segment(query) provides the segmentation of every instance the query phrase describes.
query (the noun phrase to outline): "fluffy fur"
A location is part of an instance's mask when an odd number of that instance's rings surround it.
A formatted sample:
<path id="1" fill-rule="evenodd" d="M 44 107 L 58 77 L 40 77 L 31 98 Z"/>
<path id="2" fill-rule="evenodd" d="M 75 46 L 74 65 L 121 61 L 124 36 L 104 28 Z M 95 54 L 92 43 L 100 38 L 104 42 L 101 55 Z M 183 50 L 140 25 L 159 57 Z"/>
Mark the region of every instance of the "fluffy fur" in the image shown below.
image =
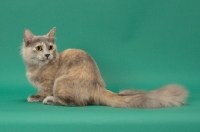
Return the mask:
<path id="1" fill-rule="evenodd" d="M 174 84 L 168 85 L 156 90 L 154 90 L 147 92 L 141 91 L 127 90 L 123 91 L 118 94 L 112 92 L 107 90 L 104 82 L 101 76 L 98 68 L 93 58 L 84 51 L 76 49 L 68 49 L 60 53 L 58 53 L 56 49 L 56 45 L 54 39 L 56 29 L 54 27 L 49 33 L 43 36 L 36 36 L 32 34 L 30 30 L 25 29 L 24 34 L 24 40 L 21 51 L 22 52 L 22 56 L 26 66 L 26 74 L 29 81 L 33 85 L 38 89 L 38 93 L 35 95 L 30 95 L 27 100 L 30 102 L 34 102 L 43 101 L 44 104 L 59 105 L 73 105 L 84 106 L 92 104 L 112 106 L 112 107 L 139 108 L 155 108 L 176 106 L 180 106 L 186 103 L 186 99 L 189 93 L 182 86 Z"/>

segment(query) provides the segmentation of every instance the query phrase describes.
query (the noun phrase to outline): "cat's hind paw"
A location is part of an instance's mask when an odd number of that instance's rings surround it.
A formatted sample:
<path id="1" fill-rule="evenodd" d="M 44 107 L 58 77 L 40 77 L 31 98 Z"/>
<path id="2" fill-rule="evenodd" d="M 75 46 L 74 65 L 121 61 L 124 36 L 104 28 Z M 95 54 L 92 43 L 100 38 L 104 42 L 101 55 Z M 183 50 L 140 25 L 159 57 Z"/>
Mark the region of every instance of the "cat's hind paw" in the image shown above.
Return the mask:
<path id="1" fill-rule="evenodd" d="M 53 96 L 48 96 L 43 100 L 43 104 L 53 105 L 56 104 L 56 98 Z"/>

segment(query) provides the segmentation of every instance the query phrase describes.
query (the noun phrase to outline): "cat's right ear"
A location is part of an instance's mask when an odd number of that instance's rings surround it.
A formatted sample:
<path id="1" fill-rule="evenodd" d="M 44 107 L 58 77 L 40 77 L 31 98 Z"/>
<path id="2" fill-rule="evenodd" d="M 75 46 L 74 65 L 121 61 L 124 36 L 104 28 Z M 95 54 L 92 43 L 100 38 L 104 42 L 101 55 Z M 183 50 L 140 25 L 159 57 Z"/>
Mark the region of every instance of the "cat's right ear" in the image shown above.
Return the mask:
<path id="1" fill-rule="evenodd" d="M 29 29 L 25 29 L 24 32 L 24 42 L 26 46 L 30 45 L 30 44 L 32 41 L 34 36 L 30 30 Z"/>

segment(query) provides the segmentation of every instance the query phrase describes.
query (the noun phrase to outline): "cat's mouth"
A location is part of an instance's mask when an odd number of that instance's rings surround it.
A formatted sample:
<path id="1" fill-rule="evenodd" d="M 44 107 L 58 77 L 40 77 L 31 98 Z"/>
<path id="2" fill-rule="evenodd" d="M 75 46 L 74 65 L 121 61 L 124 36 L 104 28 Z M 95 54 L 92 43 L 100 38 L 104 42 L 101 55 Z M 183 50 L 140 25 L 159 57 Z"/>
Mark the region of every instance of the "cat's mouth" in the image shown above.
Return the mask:
<path id="1" fill-rule="evenodd" d="M 45 62 L 51 60 L 49 59 L 42 59 L 44 60 L 40 60 L 38 61 Z"/>
<path id="2" fill-rule="evenodd" d="M 42 58 L 37 60 L 41 61 L 39 62 L 46 62 L 51 60 L 51 58 Z"/>

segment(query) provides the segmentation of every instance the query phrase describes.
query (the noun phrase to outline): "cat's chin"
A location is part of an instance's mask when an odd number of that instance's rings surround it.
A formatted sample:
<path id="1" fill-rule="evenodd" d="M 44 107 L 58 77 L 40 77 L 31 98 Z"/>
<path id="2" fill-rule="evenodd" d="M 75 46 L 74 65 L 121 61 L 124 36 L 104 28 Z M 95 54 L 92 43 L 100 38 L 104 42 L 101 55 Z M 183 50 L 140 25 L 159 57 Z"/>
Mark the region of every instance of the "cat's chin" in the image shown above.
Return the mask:
<path id="1" fill-rule="evenodd" d="M 45 60 L 38 60 L 41 62 L 45 62 L 50 60 L 47 59 L 43 59 Z"/>
<path id="2" fill-rule="evenodd" d="M 52 58 L 45 58 L 43 59 L 38 59 L 38 61 L 43 62 L 47 62 L 52 60 Z"/>
<path id="3" fill-rule="evenodd" d="M 48 64 L 49 60 L 45 60 L 43 61 L 38 61 L 37 65 L 41 66 L 44 65 Z"/>
<path id="4" fill-rule="evenodd" d="M 53 58 L 54 57 L 51 57 L 47 58 L 37 58 L 38 61 L 43 62 L 47 62 L 52 60 Z"/>
<path id="5" fill-rule="evenodd" d="M 42 59 L 44 60 L 39 60 L 39 63 L 44 63 L 45 64 L 49 62 L 51 60 L 49 59 Z"/>
<path id="6" fill-rule="evenodd" d="M 43 65 L 47 64 L 50 60 L 51 59 L 42 59 L 44 60 L 40 59 L 36 59 L 38 60 L 34 60 L 27 62 L 27 63 L 31 65 Z"/>

